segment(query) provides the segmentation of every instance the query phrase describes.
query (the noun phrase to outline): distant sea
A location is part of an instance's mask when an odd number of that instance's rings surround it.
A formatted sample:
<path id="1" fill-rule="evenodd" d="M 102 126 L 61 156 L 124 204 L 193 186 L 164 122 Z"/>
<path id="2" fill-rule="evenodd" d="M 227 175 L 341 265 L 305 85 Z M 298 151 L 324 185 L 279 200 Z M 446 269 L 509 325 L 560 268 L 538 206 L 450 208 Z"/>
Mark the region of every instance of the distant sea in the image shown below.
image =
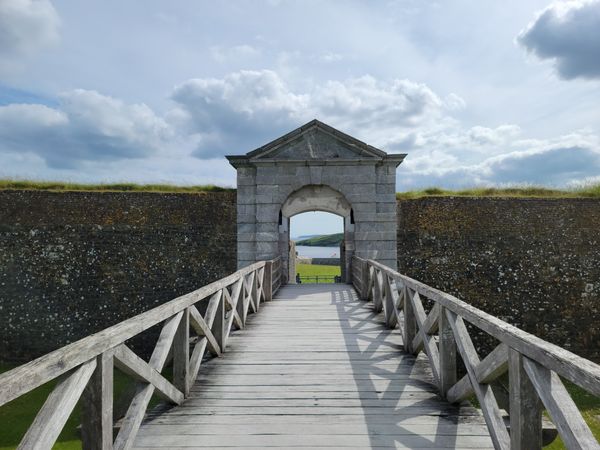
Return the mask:
<path id="1" fill-rule="evenodd" d="M 333 247 L 311 246 L 296 246 L 296 250 L 299 256 L 311 258 L 339 258 L 340 254 L 339 247 Z"/>

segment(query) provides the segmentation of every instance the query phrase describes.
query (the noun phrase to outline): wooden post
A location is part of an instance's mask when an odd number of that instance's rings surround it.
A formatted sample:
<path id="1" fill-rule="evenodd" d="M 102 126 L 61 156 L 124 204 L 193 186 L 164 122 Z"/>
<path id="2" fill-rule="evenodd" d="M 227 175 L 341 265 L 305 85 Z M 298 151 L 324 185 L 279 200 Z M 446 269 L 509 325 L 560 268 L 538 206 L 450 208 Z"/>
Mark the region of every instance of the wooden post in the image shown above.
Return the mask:
<path id="1" fill-rule="evenodd" d="M 189 393 L 188 377 L 189 363 L 189 309 L 186 308 L 179 324 L 174 338 L 173 347 L 173 385 L 182 392 L 187 397 Z"/>
<path id="2" fill-rule="evenodd" d="M 439 351 L 440 393 L 445 397 L 448 390 L 451 387 L 457 382 L 457 351 L 456 344 L 451 326 L 448 322 L 446 315 L 446 308 L 440 307 L 438 322 L 439 334 Z"/>
<path id="3" fill-rule="evenodd" d="M 223 295 L 219 301 L 218 306 L 214 320 L 212 325 L 211 330 L 215 338 L 221 349 L 221 353 L 225 352 L 224 345 L 226 340 L 225 317 L 225 299 Z M 250 292 L 252 296 L 255 291 L 254 289 Z M 242 286 L 242 290 L 244 289 Z"/>
<path id="4" fill-rule="evenodd" d="M 414 353 L 412 343 L 417 333 L 417 327 L 416 320 L 412 303 L 411 299 L 414 292 L 407 287 L 405 287 L 404 298 L 404 303 L 403 307 L 404 313 L 404 317 L 403 338 L 405 350 L 410 353 Z"/>
<path id="5" fill-rule="evenodd" d="M 378 313 L 382 311 L 383 307 L 383 303 L 382 280 L 383 274 L 380 270 L 376 269 L 374 271 L 374 282 L 373 280 L 374 286 L 373 307 L 374 311 Z"/>
<path id="6" fill-rule="evenodd" d="M 391 286 L 393 280 L 388 277 L 387 274 L 383 274 L 385 297 L 385 312 L 386 326 L 391 329 L 395 328 L 397 324 L 396 303 L 394 294 L 394 290 Z"/>
<path id="7" fill-rule="evenodd" d="M 523 449 L 540 450 L 542 447 L 542 405 L 538 395 L 525 370 L 523 364 L 523 356 L 516 350 L 509 348 L 509 368 L 510 412 L 510 432 L 511 450 Z"/>
<path id="8" fill-rule="evenodd" d="M 265 301 L 271 301 L 273 297 L 272 285 L 273 275 L 273 262 L 268 260 L 265 264 L 264 268 L 262 285 L 265 298 Z"/>
<path id="9" fill-rule="evenodd" d="M 113 355 L 111 350 L 103 353 L 97 357 L 97 365 L 83 393 L 81 401 L 81 421 L 82 447 L 86 450 L 112 450 L 113 446 Z"/>
<path id="10" fill-rule="evenodd" d="M 369 275 L 368 264 L 367 260 L 361 260 L 360 265 L 362 283 L 361 284 L 362 287 L 361 292 L 361 299 L 365 301 L 368 300 L 368 295 Z"/>
<path id="11" fill-rule="evenodd" d="M 255 270 L 254 273 L 254 280 L 250 294 L 254 301 L 255 308 L 255 312 L 258 312 L 260 307 L 260 298 L 258 294 L 258 286 L 259 270 Z"/>

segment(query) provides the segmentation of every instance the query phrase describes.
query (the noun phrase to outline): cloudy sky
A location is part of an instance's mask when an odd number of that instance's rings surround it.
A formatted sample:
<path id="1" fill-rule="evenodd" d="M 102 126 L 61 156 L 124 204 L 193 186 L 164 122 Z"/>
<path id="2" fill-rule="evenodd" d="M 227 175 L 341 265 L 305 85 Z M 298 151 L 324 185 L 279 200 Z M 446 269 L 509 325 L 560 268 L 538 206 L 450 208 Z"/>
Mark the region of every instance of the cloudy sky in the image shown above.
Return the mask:
<path id="1" fill-rule="evenodd" d="M 0 177 L 100 182 L 121 181 L 235 185 L 235 174 L 222 155 L 245 153 L 316 117 L 385 151 L 409 153 L 397 173 L 399 191 L 429 186 L 454 187 L 481 185 L 532 184 L 563 186 L 600 179 L 600 1 L 428 1 L 411 0 L 367 1 L 258 0 L 238 1 L 154 1 L 0 0 Z"/>

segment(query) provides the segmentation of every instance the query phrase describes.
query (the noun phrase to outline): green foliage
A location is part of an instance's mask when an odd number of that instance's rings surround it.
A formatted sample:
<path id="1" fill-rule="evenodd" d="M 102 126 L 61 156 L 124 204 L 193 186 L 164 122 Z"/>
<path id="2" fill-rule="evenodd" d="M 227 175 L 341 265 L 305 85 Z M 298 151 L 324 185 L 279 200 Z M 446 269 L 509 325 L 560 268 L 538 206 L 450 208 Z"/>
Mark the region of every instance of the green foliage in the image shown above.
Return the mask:
<path id="1" fill-rule="evenodd" d="M 586 422 L 590 428 L 596 439 L 600 441 L 600 398 L 594 396 L 581 388 L 566 380 L 562 380 L 564 384 L 578 408 Z M 566 448 L 559 436 L 557 439 L 549 445 L 543 448 L 551 450 L 562 450 Z"/>
<path id="2" fill-rule="evenodd" d="M 579 197 L 600 198 L 600 184 L 590 184 L 577 188 L 560 190 L 539 186 L 530 186 L 499 188 L 491 187 L 477 187 L 459 190 L 450 190 L 434 187 L 419 190 L 402 192 L 396 194 L 398 199 L 412 199 L 433 196 L 438 196 L 449 197 L 453 196 L 476 197 L 523 197 L 556 198 L 574 198 Z"/>
<path id="3" fill-rule="evenodd" d="M 344 233 L 337 233 L 335 234 L 317 236 L 302 240 L 296 242 L 296 245 L 303 246 L 315 246 L 336 247 L 340 245 L 343 239 Z"/>
<path id="4" fill-rule="evenodd" d="M 12 450 L 16 449 L 20 441 L 33 421 L 37 413 L 56 384 L 55 379 L 14 400 L 0 407 L 0 450 Z M 77 429 L 80 423 L 80 407 L 78 403 L 65 425 L 53 449 L 58 450 L 78 450 L 82 448 L 79 434 Z M 132 380 L 117 370 L 114 374 L 114 394 L 115 402 L 127 390 L 131 388 Z M 15 366 L 0 363 L 0 373 L 10 370 Z M 151 402 L 150 407 L 159 403 L 159 398 L 154 396 Z M 167 376 L 171 373 L 169 368 L 164 372 Z"/>
<path id="5" fill-rule="evenodd" d="M 92 184 L 61 182 L 47 181 L 12 180 L 8 179 L 0 180 L 0 190 L 16 189 L 17 190 L 37 190 L 60 191 L 95 191 L 140 192 L 160 192 L 183 193 L 214 192 L 235 191 L 231 188 L 227 188 L 211 185 L 201 185 L 179 186 L 164 184 L 146 184 L 124 183 L 100 184 Z"/>

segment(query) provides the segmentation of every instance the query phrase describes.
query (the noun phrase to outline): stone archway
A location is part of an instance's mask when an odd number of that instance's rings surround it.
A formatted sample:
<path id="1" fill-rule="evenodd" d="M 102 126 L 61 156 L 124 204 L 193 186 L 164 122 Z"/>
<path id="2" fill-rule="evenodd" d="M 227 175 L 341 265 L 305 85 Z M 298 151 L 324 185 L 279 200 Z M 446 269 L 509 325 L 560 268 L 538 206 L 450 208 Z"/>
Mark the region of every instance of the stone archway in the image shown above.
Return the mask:
<path id="1" fill-rule="evenodd" d="M 349 246 L 350 254 L 345 260 L 350 261 L 353 254 L 365 258 L 374 259 L 394 269 L 397 265 L 396 233 L 397 229 L 395 176 L 396 168 L 404 160 L 405 154 L 388 154 L 314 119 L 307 124 L 245 155 L 234 155 L 226 157 L 237 170 L 237 256 L 239 268 L 260 260 L 271 259 L 281 255 L 288 246 L 288 241 L 283 242 L 283 237 L 289 234 L 289 223 L 284 218 L 284 207 L 287 213 L 312 205 L 326 211 L 330 208 L 339 211 L 350 209 L 347 219 L 352 226 L 353 237 Z M 336 198 L 340 201 L 339 205 L 334 205 Z"/>
<path id="2" fill-rule="evenodd" d="M 291 261 L 289 260 L 291 252 L 287 251 L 290 238 L 290 219 L 295 215 L 312 211 L 321 211 L 331 213 L 343 217 L 344 221 L 344 252 L 340 256 L 342 279 L 347 282 L 346 276 L 349 272 L 352 256 L 354 252 L 354 226 L 352 219 L 353 213 L 352 206 L 342 193 L 326 185 L 307 185 L 291 193 L 281 206 L 281 225 L 279 231 L 279 249 L 285 273 L 291 273 L 289 268 Z M 290 274 L 289 281 L 293 280 Z"/>

